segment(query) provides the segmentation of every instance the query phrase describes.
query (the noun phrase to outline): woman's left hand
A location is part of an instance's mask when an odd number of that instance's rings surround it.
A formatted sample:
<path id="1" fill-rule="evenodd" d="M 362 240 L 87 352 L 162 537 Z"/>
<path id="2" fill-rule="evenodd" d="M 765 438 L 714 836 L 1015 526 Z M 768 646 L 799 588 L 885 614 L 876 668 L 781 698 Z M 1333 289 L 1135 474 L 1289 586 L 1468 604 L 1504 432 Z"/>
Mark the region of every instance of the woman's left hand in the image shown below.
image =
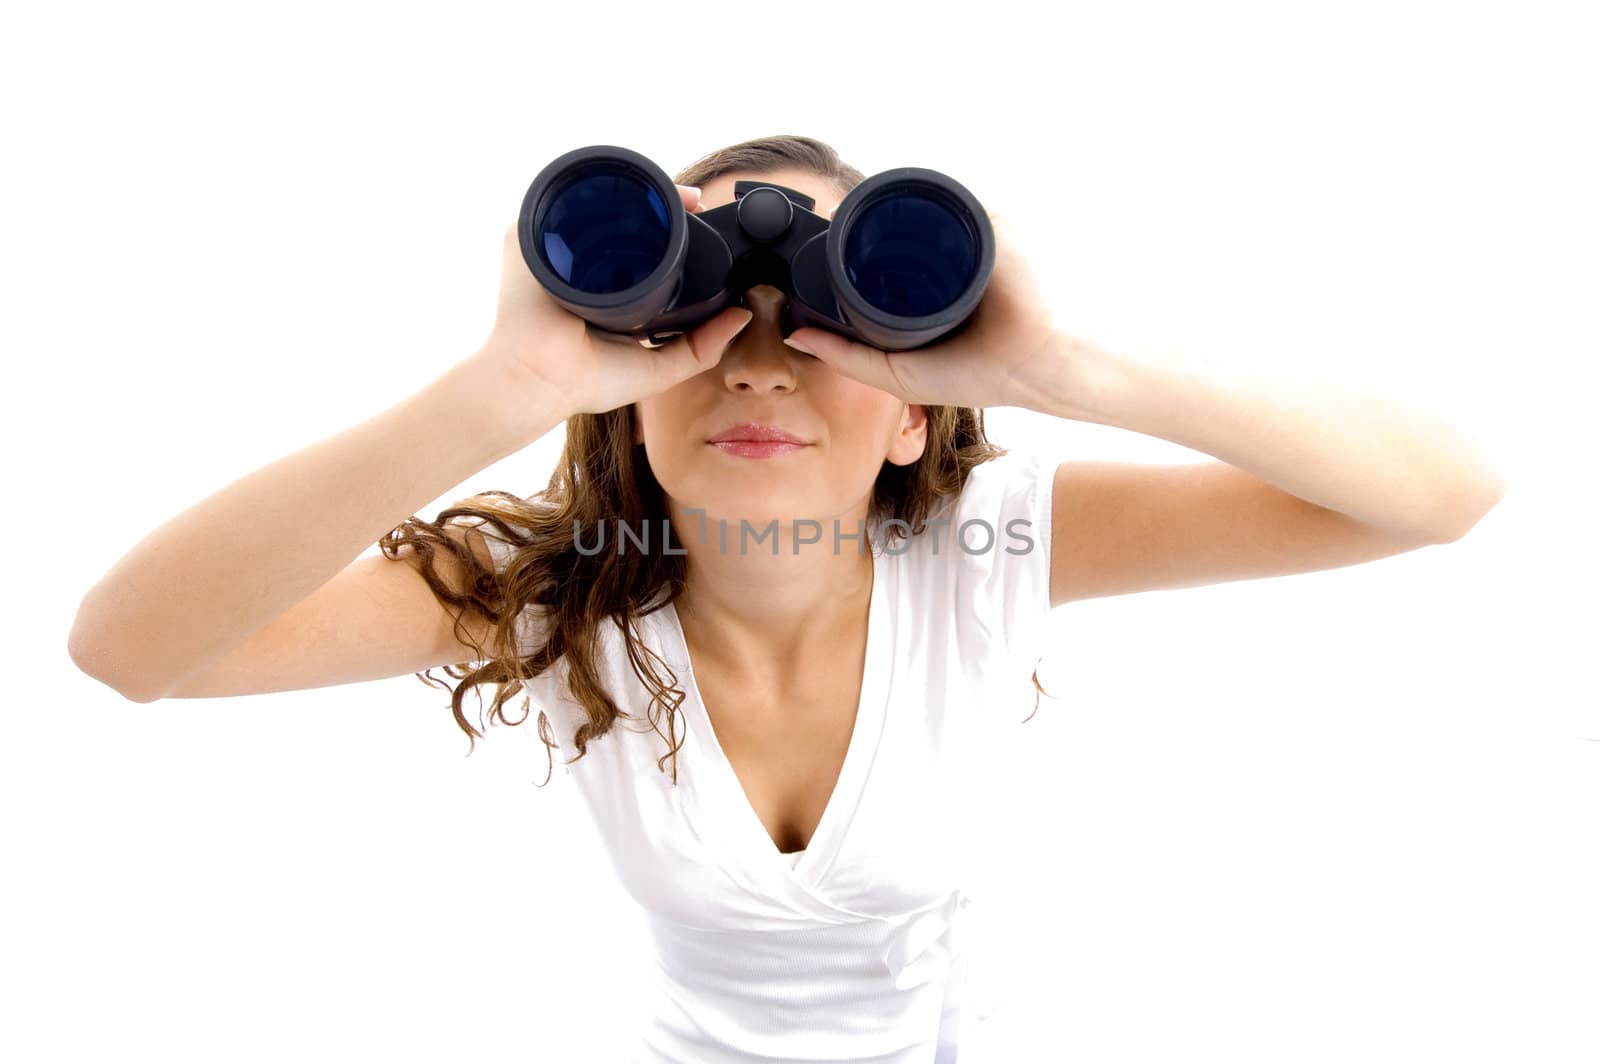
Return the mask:
<path id="1" fill-rule="evenodd" d="M 947 339 L 907 351 L 887 352 L 819 328 L 797 328 L 788 339 L 838 372 L 914 404 L 982 407 L 1015 405 L 1037 408 L 1041 395 L 1061 392 L 1067 368 L 1065 351 L 1069 348 L 1025 261 L 1009 237 L 1009 224 L 989 211 L 997 245 L 993 272 L 981 301 L 961 331 Z"/>

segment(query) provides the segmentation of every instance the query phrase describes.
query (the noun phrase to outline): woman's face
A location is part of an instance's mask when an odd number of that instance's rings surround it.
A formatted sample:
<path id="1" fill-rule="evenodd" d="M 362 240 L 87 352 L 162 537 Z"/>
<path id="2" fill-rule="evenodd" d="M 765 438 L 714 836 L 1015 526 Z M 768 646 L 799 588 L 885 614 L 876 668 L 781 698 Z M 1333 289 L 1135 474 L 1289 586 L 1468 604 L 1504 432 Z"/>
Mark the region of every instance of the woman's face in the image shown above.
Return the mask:
<path id="1" fill-rule="evenodd" d="M 839 517 L 841 534 L 857 532 L 856 519 L 865 519 L 872 486 L 885 460 L 903 466 L 919 459 L 927 439 L 924 409 L 837 373 L 820 361 L 784 345 L 778 315 L 787 297 L 775 287 L 760 284 L 744 292 L 744 303 L 754 316 L 712 368 L 637 403 L 635 443 L 643 443 L 652 470 L 668 496 L 676 519 L 684 508 L 704 509 L 707 520 L 729 520 L 729 550 L 737 550 L 738 521 L 748 519 L 757 531 L 776 519 L 781 529 L 800 518 L 821 522 L 821 543 L 832 543 L 832 518 Z M 726 174 L 705 183 L 700 200 L 706 211 L 733 201 L 737 180 L 771 180 L 815 198 L 814 213 L 826 217 L 842 198 L 826 181 L 804 171 L 779 170 Z M 778 427 L 804 440 L 807 445 L 768 457 L 747 457 L 707 442 L 722 430 L 746 422 Z M 750 549 L 772 549 L 764 542 Z"/>

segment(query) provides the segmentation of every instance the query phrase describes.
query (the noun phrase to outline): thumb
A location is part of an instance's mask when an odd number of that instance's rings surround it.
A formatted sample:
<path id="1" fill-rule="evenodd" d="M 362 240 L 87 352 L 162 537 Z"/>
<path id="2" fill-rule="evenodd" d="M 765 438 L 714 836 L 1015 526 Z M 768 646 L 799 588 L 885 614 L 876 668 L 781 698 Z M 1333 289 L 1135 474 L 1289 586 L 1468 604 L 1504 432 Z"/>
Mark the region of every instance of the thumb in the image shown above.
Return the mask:
<path id="1" fill-rule="evenodd" d="M 731 307 L 687 333 L 679 336 L 657 352 L 657 358 L 665 375 L 675 380 L 682 380 L 718 365 L 727 348 L 754 317 L 753 311 L 742 307 Z"/>
<path id="2" fill-rule="evenodd" d="M 717 364 L 725 351 L 755 316 L 753 312 L 743 307 L 730 307 L 685 337 L 692 346 L 696 360 L 702 364 L 702 368 L 709 368 Z"/>

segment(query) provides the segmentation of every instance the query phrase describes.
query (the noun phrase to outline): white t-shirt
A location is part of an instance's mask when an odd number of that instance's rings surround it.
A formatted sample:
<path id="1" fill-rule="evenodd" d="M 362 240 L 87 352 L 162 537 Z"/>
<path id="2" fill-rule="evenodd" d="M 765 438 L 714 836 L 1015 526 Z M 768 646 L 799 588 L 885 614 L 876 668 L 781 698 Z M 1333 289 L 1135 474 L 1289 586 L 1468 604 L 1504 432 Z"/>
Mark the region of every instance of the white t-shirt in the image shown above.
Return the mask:
<path id="1" fill-rule="evenodd" d="M 966 844 L 989 812 L 972 780 L 1000 731 L 1028 716 L 1036 705 L 1031 677 L 1046 630 L 1054 462 L 1014 451 L 973 469 L 961 495 L 936 506 L 923 533 L 886 549 L 876 524 L 865 666 L 856 721 L 836 787 L 805 851 L 783 855 L 773 843 L 722 752 L 698 694 L 676 610 L 670 603 L 640 618 L 635 635 L 666 661 L 686 696 L 678 711 L 677 785 L 657 764 L 667 742 L 649 723 L 649 691 L 632 672 L 615 623 L 603 627 L 601 672 L 612 698 L 636 719 L 621 719 L 574 764 L 573 730 L 587 718 L 561 685 L 562 661 L 530 685 L 532 719 L 544 709 L 560 744 L 556 766 L 574 780 L 623 887 L 643 908 L 658 963 L 654 995 L 639 1018 L 636 1063 L 750 1064 L 775 1061 L 953 1062 L 960 1020 L 981 1021 L 990 1007 L 975 983 L 969 991 L 977 871 Z M 512 549 L 484 529 L 498 565 Z M 532 613 L 522 619 L 525 642 L 534 638 Z"/>

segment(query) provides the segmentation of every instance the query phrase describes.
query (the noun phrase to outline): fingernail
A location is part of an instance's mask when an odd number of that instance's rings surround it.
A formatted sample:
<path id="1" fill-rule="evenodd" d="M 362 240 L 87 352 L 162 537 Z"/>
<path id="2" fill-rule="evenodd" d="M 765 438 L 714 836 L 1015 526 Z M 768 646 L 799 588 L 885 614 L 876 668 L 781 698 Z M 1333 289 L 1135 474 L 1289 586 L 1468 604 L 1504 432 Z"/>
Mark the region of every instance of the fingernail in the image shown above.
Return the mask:
<path id="1" fill-rule="evenodd" d="M 810 347 L 799 341 L 792 338 L 786 338 L 782 341 L 792 348 L 807 354 L 815 356 L 815 351 Z"/>

